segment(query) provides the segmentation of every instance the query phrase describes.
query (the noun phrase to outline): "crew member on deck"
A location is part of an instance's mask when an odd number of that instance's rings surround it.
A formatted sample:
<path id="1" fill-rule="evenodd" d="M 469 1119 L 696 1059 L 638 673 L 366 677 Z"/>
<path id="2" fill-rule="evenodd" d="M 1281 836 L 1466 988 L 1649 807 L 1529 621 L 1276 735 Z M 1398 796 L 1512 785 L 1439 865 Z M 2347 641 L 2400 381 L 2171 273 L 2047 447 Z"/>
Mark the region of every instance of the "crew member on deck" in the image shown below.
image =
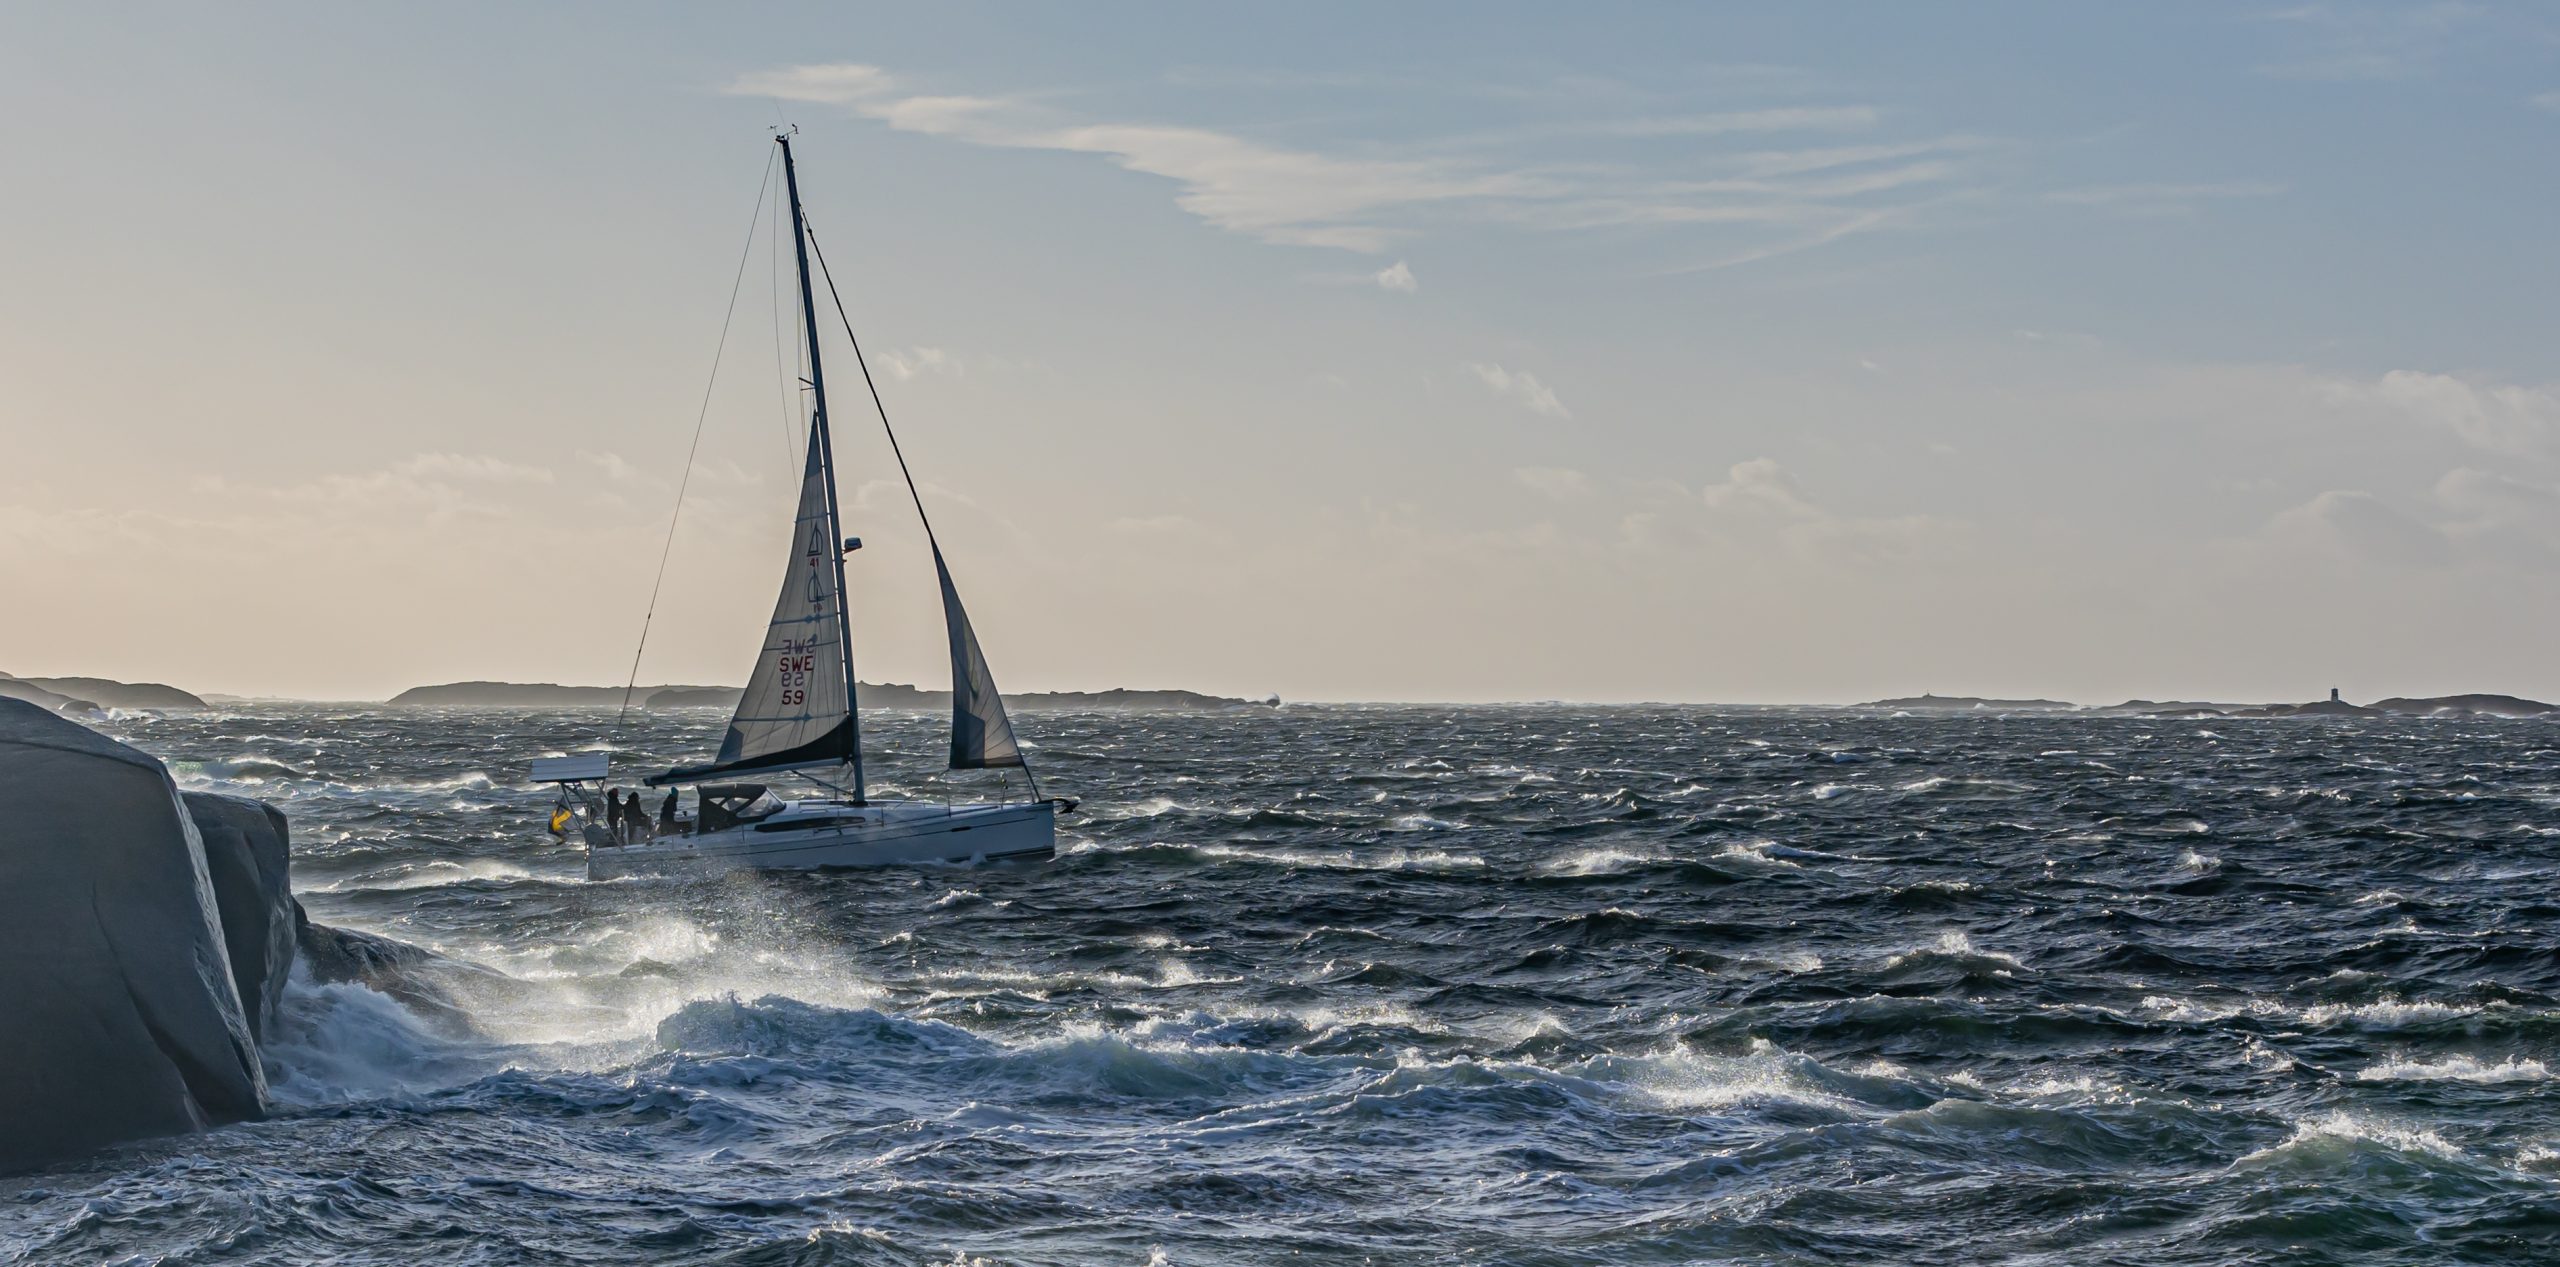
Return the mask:
<path id="1" fill-rule="evenodd" d="M 608 787 L 605 791 L 609 833 L 615 841 L 620 842 L 625 839 L 624 826 L 624 810 L 619 790 Z"/>
<path id="2" fill-rule="evenodd" d="M 678 827 L 679 791 L 671 787 L 662 805 L 660 815 L 660 829 L 662 834 L 672 834 Z"/>

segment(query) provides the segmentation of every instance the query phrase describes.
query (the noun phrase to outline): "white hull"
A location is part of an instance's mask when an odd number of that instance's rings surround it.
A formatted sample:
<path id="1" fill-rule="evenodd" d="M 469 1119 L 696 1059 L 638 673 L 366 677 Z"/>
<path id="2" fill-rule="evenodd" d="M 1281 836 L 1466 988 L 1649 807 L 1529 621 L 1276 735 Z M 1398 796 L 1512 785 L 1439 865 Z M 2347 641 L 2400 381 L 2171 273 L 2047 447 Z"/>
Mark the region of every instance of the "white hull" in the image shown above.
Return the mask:
<path id="1" fill-rule="evenodd" d="M 769 817 L 720 831 L 694 835 L 672 835 L 629 845 L 591 845 L 588 850 L 588 879 L 599 880 L 638 875 L 706 875 L 738 870 L 796 870 L 1045 859 L 1053 855 L 1055 807 L 1049 802 L 946 806 L 932 803 L 892 802 L 857 806 L 844 802 L 803 801 Z"/>

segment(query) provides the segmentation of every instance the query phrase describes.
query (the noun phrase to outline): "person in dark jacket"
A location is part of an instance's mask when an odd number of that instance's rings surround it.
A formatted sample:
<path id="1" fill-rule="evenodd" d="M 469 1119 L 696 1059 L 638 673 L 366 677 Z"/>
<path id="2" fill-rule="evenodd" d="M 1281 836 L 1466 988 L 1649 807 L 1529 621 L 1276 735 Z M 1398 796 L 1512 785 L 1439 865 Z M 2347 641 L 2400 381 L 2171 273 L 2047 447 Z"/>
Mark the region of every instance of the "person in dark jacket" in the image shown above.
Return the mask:
<path id="1" fill-rule="evenodd" d="M 679 793 L 677 789 L 671 787 L 661 807 L 659 822 L 662 834 L 675 832 L 678 823 Z"/>
<path id="2" fill-rule="evenodd" d="M 609 833 L 616 842 L 624 841 L 624 810 L 619 790 L 608 787 L 605 795 Z"/>

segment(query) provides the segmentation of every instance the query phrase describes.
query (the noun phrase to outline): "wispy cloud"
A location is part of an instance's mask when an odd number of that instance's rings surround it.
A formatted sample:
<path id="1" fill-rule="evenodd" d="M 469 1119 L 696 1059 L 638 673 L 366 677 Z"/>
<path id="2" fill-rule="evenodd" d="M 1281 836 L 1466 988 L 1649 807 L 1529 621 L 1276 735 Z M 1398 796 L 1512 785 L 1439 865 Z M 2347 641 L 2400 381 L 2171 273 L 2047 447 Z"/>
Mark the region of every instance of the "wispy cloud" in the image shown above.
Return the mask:
<path id="1" fill-rule="evenodd" d="M 2273 197 L 2286 191 L 2283 185 L 2254 181 L 2210 183 L 2135 183 L 2085 186 L 2049 191 L 2044 198 L 2051 203 L 2099 209 L 2121 215 L 2146 217 L 2193 214 L 2210 201 Z"/>
<path id="2" fill-rule="evenodd" d="M 2450 32 L 2481 13 L 2480 8 L 2463 0 L 2440 0 L 2423 4 L 2313 3 L 2257 15 L 2277 28 L 2282 49 L 2276 59 L 2259 66 L 2258 73 L 2272 78 L 2324 82 L 2376 82 L 2413 78 L 2431 71 Z"/>
<path id="3" fill-rule="evenodd" d="M 1407 263 L 1400 260 L 1393 265 L 1374 274 L 1373 279 L 1380 288 L 1399 293 L 1411 294 L 1418 292 L 1418 282 Z"/>
<path id="4" fill-rule="evenodd" d="M 962 359 L 938 347 L 916 347 L 907 349 L 893 349 L 873 352 L 871 356 L 892 379 L 906 381 L 929 375 L 944 376 L 959 376 L 965 372 L 966 366 Z"/>
<path id="5" fill-rule="evenodd" d="M 2335 398 L 2376 401 L 2412 420 L 2449 431 L 2480 450 L 2516 457 L 2541 458 L 2560 457 L 2560 389 L 2482 382 L 2457 376 L 2399 369 L 2366 384 L 2333 384 L 2329 390 Z"/>
<path id="6" fill-rule="evenodd" d="M 2269 535 L 2277 540 L 2318 548 L 2349 560 L 2409 566 L 2426 566 L 2443 562 L 2448 552 L 2443 535 L 2364 490 L 2329 490 L 2275 516 L 2269 526 Z"/>
<path id="7" fill-rule="evenodd" d="M 1973 136 L 1787 148 L 1700 149 L 1703 139 L 1874 128 L 1885 115 L 1869 105 L 1799 105 L 1711 112 L 1638 112 L 1345 154 L 1175 123 L 1079 119 L 1033 97 L 917 94 L 878 66 L 839 64 L 784 67 L 740 76 L 730 92 L 839 106 L 902 131 L 994 147 L 1082 153 L 1174 182 L 1176 205 L 1216 227 L 1273 243 L 1382 254 L 1434 217 L 1500 222 L 1545 232 L 1646 227 L 1785 237 L 1741 247 L 1764 258 L 1892 224 L 1918 193 L 1963 179 L 1966 158 L 1991 144 Z M 1686 144 L 1674 159 L 1619 165 L 1583 154 L 1568 162 L 1537 162 L 1518 152 L 1538 139 L 1565 136 L 1617 138 L 1637 146 L 1677 138 Z M 1372 275 L 1380 286 L 1405 291 L 1411 271 L 1398 264 Z"/>
<path id="8" fill-rule="evenodd" d="M 1586 496 L 1592 489 L 1591 479 L 1583 472 L 1575 469 L 1554 467 L 1522 467 L 1511 472 L 1515 481 L 1540 496 L 1557 501 L 1568 501 Z"/>
<path id="9" fill-rule="evenodd" d="M 1469 363 L 1465 366 L 1493 392 L 1535 413 L 1559 419 L 1569 419 L 1572 415 L 1553 390 L 1531 373 L 1510 371 L 1498 364 Z"/>
<path id="10" fill-rule="evenodd" d="M 1124 168 L 1173 180 L 1178 206 L 1219 227 L 1280 244 L 1331 247 L 1367 253 L 1384 252 L 1397 234 L 1376 220 L 1378 213 L 1446 200 L 1537 195 L 1545 191 L 1539 180 L 1521 174 L 1472 170 L 1451 162 L 1409 159 L 1345 158 L 1267 144 L 1211 129 L 1153 123 L 1075 122 L 1027 100 L 1000 97 L 901 95 L 891 77 L 871 65 L 794 66 L 742 76 L 732 92 L 841 105 L 900 130 L 1000 148 L 1041 149 L 1098 155 Z"/>

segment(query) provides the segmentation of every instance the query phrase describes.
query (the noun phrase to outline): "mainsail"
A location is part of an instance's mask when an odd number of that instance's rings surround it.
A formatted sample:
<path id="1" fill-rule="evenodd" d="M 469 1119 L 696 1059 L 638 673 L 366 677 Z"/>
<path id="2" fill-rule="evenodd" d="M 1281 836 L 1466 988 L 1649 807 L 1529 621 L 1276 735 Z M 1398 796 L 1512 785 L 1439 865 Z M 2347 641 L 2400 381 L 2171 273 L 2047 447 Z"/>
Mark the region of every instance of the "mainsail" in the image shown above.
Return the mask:
<path id="1" fill-rule="evenodd" d="M 856 737 L 840 636 L 843 628 L 840 553 L 825 479 L 825 435 L 822 421 L 813 423 L 789 564 L 759 658 L 713 764 L 655 776 L 650 783 L 685 782 L 732 773 L 838 764 L 852 759 Z"/>
<path id="2" fill-rule="evenodd" d="M 973 769 L 1025 766 L 998 690 L 936 542 L 933 551 L 945 611 L 951 663 L 953 710 L 950 769 Z"/>

